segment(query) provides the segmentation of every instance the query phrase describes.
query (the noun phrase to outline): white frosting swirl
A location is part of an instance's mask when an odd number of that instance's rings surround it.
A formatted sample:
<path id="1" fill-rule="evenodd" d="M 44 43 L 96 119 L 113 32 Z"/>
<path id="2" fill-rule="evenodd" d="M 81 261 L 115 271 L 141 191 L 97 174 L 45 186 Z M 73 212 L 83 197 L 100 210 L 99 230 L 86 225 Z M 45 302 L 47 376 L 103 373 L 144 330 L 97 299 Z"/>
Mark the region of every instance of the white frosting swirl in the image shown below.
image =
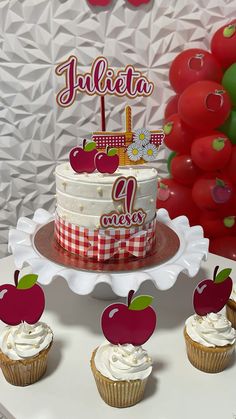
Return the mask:
<path id="1" fill-rule="evenodd" d="M 128 380 L 143 379 L 147 378 L 150 374 L 152 370 L 152 359 L 148 355 L 146 351 L 140 346 L 134 346 L 131 344 L 117 345 L 113 345 L 108 342 L 106 342 L 97 349 L 94 360 L 96 367 L 101 374 L 110 379 L 114 381 L 123 380 Z"/>
<path id="2" fill-rule="evenodd" d="M 233 286 L 232 292 L 230 298 L 231 299 L 235 302 L 236 302 L 236 283 L 234 283 Z"/>
<path id="3" fill-rule="evenodd" d="M 200 316 L 196 314 L 189 317 L 186 321 L 186 330 L 191 339 L 205 346 L 210 347 L 221 346 L 219 347 L 225 346 L 229 344 L 234 344 L 236 340 L 236 330 L 232 327 L 230 322 L 223 314 L 217 313 L 210 313 L 205 316 Z"/>
<path id="4" fill-rule="evenodd" d="M 12 360 L 20 360 L 30 358 L 38 355 L 40 351 L 47 348 L 51 342 L 53 337 L 52 331 L 46 323 L 40 322 L 33 325 L 28 324 L 24 322 L 19 325 L 15 326 L 7 326 L 1 331 L 0 336 L 0 347 L 2 352 Z"/>

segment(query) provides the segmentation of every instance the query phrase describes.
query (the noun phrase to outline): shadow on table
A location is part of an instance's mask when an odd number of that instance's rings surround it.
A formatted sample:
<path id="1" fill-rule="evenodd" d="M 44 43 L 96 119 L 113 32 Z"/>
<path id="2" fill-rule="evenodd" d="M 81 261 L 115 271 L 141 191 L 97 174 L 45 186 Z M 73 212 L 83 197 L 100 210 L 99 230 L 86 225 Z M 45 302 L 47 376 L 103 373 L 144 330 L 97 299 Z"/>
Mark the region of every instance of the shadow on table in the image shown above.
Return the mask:
<path id="1" fill-rule="evenodd" d="M 46 372 L 43 378 L 42 379 L 46 378 L 54 373 L 54 372 L 58 367 L 61 361 L 64 347 L 65 346 L 65 342 L 59 339 L 55 339 L 57 340 L 54 340 L 53 344 L 50 350 L 49 355 L 48 363 Z"/>
<path id="2" fill-rule="evenodd" d="M 100 317 L 105 307 L 115 301 L 125 302 L 125 299 L 117 297 L 117 299 L 112 301 L 103 300 L 94 298 L 89 295 L 82 296 L 74 293 L 70 290 L 65 280 L 59 277 L 50 284 L 44 288 L 46 296 L 47 310 L 57 315 L 60 322 L 65 325 L 82 325 L 88 328 L 95 334 L 101 335 L 100 322 Z M 173 287 L 169 290 L 163 291 L 157 290 L 151 281 L 147 281 L 142 284 L 136 294 L 151 294 L 154 298 L 152 306 L 156 309 L 158 320 L 158 329 L 168 329 L 175 328 L 183 324 L 187 318 L 193 313 L 192 299 L 193 291 L 198 282 L 206 278 L 205 270 L 201 268 L 198 274 L 195 278 L 189 278 L 187 275 L 181 274 Z"/>

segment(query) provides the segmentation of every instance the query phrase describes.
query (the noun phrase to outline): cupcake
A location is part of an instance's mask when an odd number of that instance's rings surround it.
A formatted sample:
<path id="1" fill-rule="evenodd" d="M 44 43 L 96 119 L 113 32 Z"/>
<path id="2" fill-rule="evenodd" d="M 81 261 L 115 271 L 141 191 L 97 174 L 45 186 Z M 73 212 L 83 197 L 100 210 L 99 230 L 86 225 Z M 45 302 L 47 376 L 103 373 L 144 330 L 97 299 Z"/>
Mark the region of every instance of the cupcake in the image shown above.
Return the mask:
<path id="1" fill-rule="evenodd" d="M 226 313 L 227 317 L 230 321 L 233 327 L 236 329 L 236 283 L 235 283 L 230 297 L 226 305 Z"/>
<path id="2" fill-rule="evenodd" d="M 147 296 L 141 296 L 131 299 L 134 291 L 130 291 L 128 298 L 128 305 L 122 303 L 112 304 L 105 309 L 102 315 L 101 323 L 103 332 L 107 340 L 93 351 L 90 363 L 98 391 L 101 397 L 108 405 L 119 408 L 128 407 L 136 404 L 142 400 L 147 382 L 152 370 L 152 360 L 145 349 L 141 346 L 150 338 L 156 326 L 156 313 L 150 305 L 153 297 Z"/>
<path id="3" fill-rule="evenodd" d="M 231 270 L 226 269 L 222 271 L 217 275 L 218 267 L 216 267 L 214 275 L 214 280 L 207 279 L 199 283 L 194 292 L 193 303 L 196 313 L 188 318 L 185 323 L 184 334 L 188 358 L 192 365 L 205 372 L 212 373 L 216 373 L 225 369 L 229 363 L 235 348 L 236 332 L 229 321 L 224 314 L 219 313 L 226 303 L 232 290 L 232 280 L 229 276 Z"/>
<path id="4" fill-rule="evenodd" d="M 53 342 L 53 333 L 49 326 L 39 320 L 44 310 L 45 304 L 45 299 L 43 291 L 37 283 L 37 275 L 31 274 L 23 276 L 18 282 L 19 271 L 15 271 L 15 285 L 6 284 L 0 287 L 0 292 L 1 296 L 0 301 L 0 319 L 8 325 L 0 332 L 0 366 L 6 380 L 11 384 L 19 386 L 24 386 L 32 384 L 40 379 L 46 370 L 47 364 L 48 354 Z"/>

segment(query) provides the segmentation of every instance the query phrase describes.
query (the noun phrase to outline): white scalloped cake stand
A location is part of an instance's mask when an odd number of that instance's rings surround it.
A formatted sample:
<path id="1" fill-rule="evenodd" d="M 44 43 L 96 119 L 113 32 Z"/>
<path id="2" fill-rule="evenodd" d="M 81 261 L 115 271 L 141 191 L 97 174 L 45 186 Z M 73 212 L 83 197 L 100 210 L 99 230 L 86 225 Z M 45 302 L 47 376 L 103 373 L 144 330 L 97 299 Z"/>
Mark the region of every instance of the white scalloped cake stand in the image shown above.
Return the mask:
<path id="1" fill-rule="evenodd" d="M 81 295 L 86 295 L 92 293 L 98 284 L 108 284 L 116 295 L 123 297 L 128 295 L 129 289 L 137 290 L 140 286 L 142 282 L 149 280 L 153 282 L 158 289 L 165 290 L 170 289 L 175 283 L 180 272 L 185 272 L 189 277 L 193 277 L 199 272 L 201 261 L 207 259 L 209 240 L 203 237 L 203 229 L 199 226 L 190 227 L 187 217 L 181 216 L 171 220 L 166 210 L 160 208 L 157 212 L 157 220 L 169 226 L 178 234 L 180 241 L 180 246 L 176 255 L 163 264 L 156 266 L 148 267 L 138 271 L 126 272 L 117 272 L 102 273 L 81 271 L 73 268 L 67 268 L 52 262 L 39 254 L 34 248 L 32 240 L 35 232 L 43 225 L 53 220 L 55 216 L 43 209 L 37 209 L 32 219 L 24 217 L 19 218 L 16 229 L 11 229 L 9 233 L 9 251 L 13 253 L 15 263 L 16 267 L 20 269 L 26 266 L 30 266 L 33 272 L 39 274 L 38 282 L 44 285 L 51 283 L 56 277 L 60 276 L 66 280 L 70 289 L 74 292 Z"/>

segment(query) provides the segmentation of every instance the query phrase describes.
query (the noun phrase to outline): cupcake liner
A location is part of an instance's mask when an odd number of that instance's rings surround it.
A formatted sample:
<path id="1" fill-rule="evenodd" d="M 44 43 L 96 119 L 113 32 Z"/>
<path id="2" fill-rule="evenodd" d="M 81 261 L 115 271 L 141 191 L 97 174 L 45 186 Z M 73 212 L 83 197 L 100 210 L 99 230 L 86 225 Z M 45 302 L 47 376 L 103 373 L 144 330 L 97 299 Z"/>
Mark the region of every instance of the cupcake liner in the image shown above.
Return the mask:
<path id="1" fill-rule="evenodd" d="M 229 321 L 231 322 L 233 328 L 234 327 L 236 330 L 236 302 L 233 300 L 229 299 L 226 305 L 226 314 Z"/>
<path id="2" fill-rule="evenodd" d="M 3 352 L 0 351 L 0 366 L 2 370 L 4 376 L 6 380 L 11 384 L 17 386 L 26 386 L 34 383 L 40 379 L 44 374 L 46 370 L 47 366 L 48 353 L 52 345 L 52 341 L 48 348 L 41 351 L 36 357 L 32 357 L 28 359 L 22 360 L 12 360 L 6 356 Z"/>
<path id="3" fill-rule="evenodd" d="M 188 359 L 193 366 L 202 371 L 210 373 L 217 373 L 222 371 L 226 368 L 230 361 L 232 355 L 234 351 L 235 345 L 227 345 L 222 347 L 216 346 L 218 347 L 206 347 L 201 344 L 196 342 L 191 339 L 187 333 L 185 327 L 184 334 L 186 345 Z"/>
<path id="4" fill-rule="evenodd" d="M 99 393 L 102 399 L 110 406 L 119 408 L 128 407 L 137 404 L 143 397 L 146 385 L 148 378 L 141 380 L 140 379 L 127 381 L 114 381 L 102 375 L 97 369 L 94 362 L 95 354 L 97 349 L 95 349 L 92 355 L 90 363 L 91 367 Z"/>

